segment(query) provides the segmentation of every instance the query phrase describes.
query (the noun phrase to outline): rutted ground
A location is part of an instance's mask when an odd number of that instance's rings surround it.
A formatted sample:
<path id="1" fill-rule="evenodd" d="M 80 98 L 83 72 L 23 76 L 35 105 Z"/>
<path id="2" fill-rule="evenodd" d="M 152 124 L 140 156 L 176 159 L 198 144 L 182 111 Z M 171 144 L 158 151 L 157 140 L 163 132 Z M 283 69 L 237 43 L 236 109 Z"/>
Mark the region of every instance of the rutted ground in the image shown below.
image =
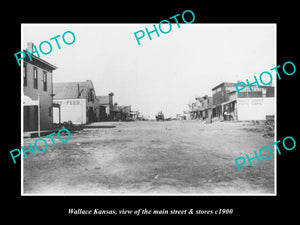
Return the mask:
<path id="1" fill-rule="evenodd" d="M 45 153 L 39 153 L 35 156 L 29 155 L 29 159 L 24 159 L 24 194 L 31 194 L 164 194 L 229 194 L 274 193 L 274 157 L 267 161 L 263 161 L 259 164 L 253 159 L 254 166 L 250 167 L 248 163 L 241 166 L 243 171 L 239 172 L 233 159 L 248 154 L 254 157 L 253 150 L 257 151 L 264 146 L 269 146 L 273 139 L 263 137 L 263 126 L 249 122 L 218 122 L 207 124 L 196 121 L 174 121 L 156 122 L 152 121 L 144 122 L 127 122 L 103 123 L 107 125 L 116 125 L 116 128 L 104 129 L 87 129 L 73 133 L 70 141 L 66 143 L 61 142 L 55 137 L 56 148 L 51 143 Z M 34 143 L 35 138 L 25 140 L 25 147 L 29 142 Z"/>

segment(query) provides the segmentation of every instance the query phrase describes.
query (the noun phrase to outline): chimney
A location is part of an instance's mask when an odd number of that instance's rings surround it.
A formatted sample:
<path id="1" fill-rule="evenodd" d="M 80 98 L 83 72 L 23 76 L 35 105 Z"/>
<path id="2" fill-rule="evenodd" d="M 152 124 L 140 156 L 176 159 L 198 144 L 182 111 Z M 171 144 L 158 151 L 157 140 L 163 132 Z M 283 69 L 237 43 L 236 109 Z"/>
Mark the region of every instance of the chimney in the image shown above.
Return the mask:
<path id="1" fill-rule="evenodd" d="M 34 43 L 32 42 L 27 42 L 27 48 L 29 53 L 30 51 L 30 53 L 34 51 Z"/>
<path id="2" fill-rule="evenodd" d="M 78 94 L 77 98 L 80 98 L 81 94 L 79 84 L 78 82 L 77 86 Z"/>
<path id="3" fill-rule="evenodd" d="M 113 96 L 114 96 L 113 92 L 112 92 L 108 94 L 109 98 L 109 105 L 111 109 L 113 106 Z"/>

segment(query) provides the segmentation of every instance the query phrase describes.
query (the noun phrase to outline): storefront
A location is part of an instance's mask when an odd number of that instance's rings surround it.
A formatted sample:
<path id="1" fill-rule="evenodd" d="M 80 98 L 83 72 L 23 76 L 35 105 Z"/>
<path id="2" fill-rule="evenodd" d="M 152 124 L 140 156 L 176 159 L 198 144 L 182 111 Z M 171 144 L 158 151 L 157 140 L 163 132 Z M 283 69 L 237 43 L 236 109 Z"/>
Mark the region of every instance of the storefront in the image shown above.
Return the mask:
<path id="1" fill-rule="evenodd" d="M 269 97 L 267 98 L 238 98 L 237 101 L 237 119 L 240 120 L 266 120 L 266 116 L 270 116 L 275 115 L 275 98 L 273 97 Z"/>
<path id="2" fill-rule="evenodd" d="M 38 135 L 40 138 L 40 107 L 39 96 L 37 100 L 33 100 L 29 97 L 25 95 L 23 95 L 23 131 L 27 132 L 28 131 L 38 131 Z"/>
<path id="3" fill-rule="evenodd" d="M 222 104 L 223 112 L 223 116 L 224 120 L 237 120 L 237 109 L 236 104 L 237 100 L 232 100 L 225 102 Z"/>
<path id="4" fill-rule="evenodd" d="M 219 117 L 219 119 L 222 115 L 222 105 L 220 104 L 221 105 L 217 105 L 213 107 L 212 112 L 213 117 Z"/>
<path id="5" fill-rule="evenodd" d="M 59 105 L 59 107 L 57 107 L 53 108 L 53 122 L 57 124 L 71 121 L 74 124 L 80 125 L 82 124 L 86 124 L 89 113 L 88 107 L 86 107 L 86 99 L 61 99 L 59 100 L 53 100 L 53 101 L 55 105 Z M 93 112 L 93 109 L 89 111 Z"/>

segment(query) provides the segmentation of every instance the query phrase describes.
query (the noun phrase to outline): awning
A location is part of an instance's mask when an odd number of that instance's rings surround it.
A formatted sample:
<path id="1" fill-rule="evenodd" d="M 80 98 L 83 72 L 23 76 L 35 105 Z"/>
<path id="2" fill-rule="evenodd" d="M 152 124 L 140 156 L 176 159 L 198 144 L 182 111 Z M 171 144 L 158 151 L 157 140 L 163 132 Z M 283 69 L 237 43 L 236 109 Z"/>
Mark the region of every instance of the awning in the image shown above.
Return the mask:
<path id="1" fill-rule="evenodd" d="M 33 100 L 29 97 L 25 95 L 23 95 L 23 106 L 35 106 L 33 105 L 39 106 L 39 100 Z"/>
<path id="2" fill-rule="evenodd" d="M 39 100 L 39 96 L 38 94 L 38 98 L 37 100 L 33 100 L 29 97 L 25 95 L 23 95 L 23 106 L 37 106 L 38 108 L 38 137 L 40 137 L 40 107 Z"/>
<path id="3" fill-rule="evenodd" d="M 213 108 L 215 107 L 211 105 L 209 106 L 208 106 L 204 108 L 201 109 L 201 111 L 205 111 Z"/>
<path id="4" fill-rule="evenodd" d="M 232 102 L 237 101 L 237 99 L 233 99 L 235 100 L 232 100 L 222 103 L 222 106 L 228 104 Z"/>

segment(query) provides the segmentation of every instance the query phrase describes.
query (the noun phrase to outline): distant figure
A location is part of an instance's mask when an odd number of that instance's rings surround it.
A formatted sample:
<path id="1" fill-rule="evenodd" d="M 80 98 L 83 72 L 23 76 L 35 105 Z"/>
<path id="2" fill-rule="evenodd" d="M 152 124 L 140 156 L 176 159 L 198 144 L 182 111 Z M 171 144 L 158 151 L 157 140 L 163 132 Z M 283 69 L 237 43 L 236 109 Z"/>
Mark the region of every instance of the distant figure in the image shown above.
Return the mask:
<path id="1" fill-rule="evenodd" d="M 164 119 L 164 115 L 162 111 L 159 111 L 161 112 L 157 112 L 159 113 L 155 116 L 157 121 L 161 121 L 159 120 L 163 121 L 166 119 Z"/>
<path id="2" fill-rule="evenodd" d="M 225 122 L 227 119 L 227 114 L 228 116 L 227 111 L 224 111 L 223 115 Z"/>

